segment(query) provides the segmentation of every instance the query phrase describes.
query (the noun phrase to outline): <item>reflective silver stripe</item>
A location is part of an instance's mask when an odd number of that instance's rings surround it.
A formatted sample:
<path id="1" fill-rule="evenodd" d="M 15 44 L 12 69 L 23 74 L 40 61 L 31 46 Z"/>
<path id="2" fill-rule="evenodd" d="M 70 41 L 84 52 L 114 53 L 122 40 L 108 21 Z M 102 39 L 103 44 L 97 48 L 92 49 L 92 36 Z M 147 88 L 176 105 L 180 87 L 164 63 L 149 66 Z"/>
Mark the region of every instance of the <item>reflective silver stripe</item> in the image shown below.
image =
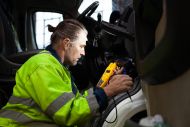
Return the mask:
<path id="1" fill-rule="evenodd" d="M 88 91 L 88 96 L 86 98 L 88 102 L 92 115 L 95 116 L 100 115 L 99 109 L 99 105 L 95 96 L 93 93 L 93 88 L 90 88 Z"/>
<path id="2" fill-rule="evenodd" d="M 20 123 L 23 123 L 32 122 L 33 120 L 27 116 L 20 112 L 18 112 L 11 110 L 1 110 L 0 112 L 0 116 L 6 118 L 12 119 Z"/>
<path id="3" fill-rule="evenodd" d="M 53 116 L 54 114 L 55 113 L 64 105 L 70 100 L 74 97 L 76 96 L 72 93 L 64 93 L 60 96 L 49 105 L 46 110 L 45 113 L 49 115 L 49 116 Z"/>
<path id="4" fill-rule="evenodd" d="M 11 96 L 8 102 L 12 104 L 22 104 L 28 106 L 33 106 L 37 104 L 33 101 L 33 99 L 28 98 L 24 98 L 13 96 Z"/>
<path id="5" fill-rule="evenodd" d="M 44 112 L 42 110 L 37 103 L 34 102 L 33 99 L 29 98 L 24 98 L 13 96 L 11 96 L 8 102 L 11 104 L 22 104 L 28 106 L 29 106 L 36 109 L 37 110 L 41 112 Z"/>

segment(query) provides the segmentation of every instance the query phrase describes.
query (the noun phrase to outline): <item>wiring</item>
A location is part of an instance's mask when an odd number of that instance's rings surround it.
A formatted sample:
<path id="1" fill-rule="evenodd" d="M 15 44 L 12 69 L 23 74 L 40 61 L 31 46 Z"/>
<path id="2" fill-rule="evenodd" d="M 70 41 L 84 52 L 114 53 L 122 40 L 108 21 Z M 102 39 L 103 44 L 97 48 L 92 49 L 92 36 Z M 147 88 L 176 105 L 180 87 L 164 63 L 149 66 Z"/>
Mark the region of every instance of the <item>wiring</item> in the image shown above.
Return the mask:
<path id="1" fill-rule="evenodd" d="M 116 122 L 118 114 L 116 101 L 114 100 L 116 99 L 112 98 L 114 105 L 115 110 L 116 112 L 116 116 L 114 120 L 112 121 L 107 121 L 106 119 L 104 120 L 108 123 L 112 123 Z"/>
<path id="2" fill-rule="evenodd" d="M 114 98 L 115 97 L 112 98 L 114 105 L 114 107 L 116 112 L 116 116 L 114 120 L 112 121 L 107 121 L 105 117 L 105 120 L 107 123 L 112 123 L 116 122 L 118 114 L 117 106 L 116 101 Z M 108 84 L 109 86 L 109 82 L 113 75 L 112 75 L 108 81 Z"/>

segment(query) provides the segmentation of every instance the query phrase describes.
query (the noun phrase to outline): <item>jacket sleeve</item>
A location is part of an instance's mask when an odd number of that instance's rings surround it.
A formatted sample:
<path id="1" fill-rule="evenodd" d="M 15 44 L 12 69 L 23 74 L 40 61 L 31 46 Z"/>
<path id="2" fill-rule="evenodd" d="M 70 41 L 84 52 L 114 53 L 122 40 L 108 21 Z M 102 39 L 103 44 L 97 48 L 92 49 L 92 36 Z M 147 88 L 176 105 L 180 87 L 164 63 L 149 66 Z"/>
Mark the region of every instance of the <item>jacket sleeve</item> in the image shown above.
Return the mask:
<path id="1" fill-rule="evenodd" d="M 70 78 L 66 73 L 62 73 L 56 68 L 49 65 L 45 65 L 47 66 L 40 66 L 31 74 L 26 88 L 34 100 L 46 114 L 50 117 L 59 125 L 70 126 L 82 123 L 83 122 L 92 116 L 99 114 L 99 105 L 95 96 L 92 89 L 88 89 L 88 96 L 84 96 L 78 93 L 75 96 L 72 91 Z"/>

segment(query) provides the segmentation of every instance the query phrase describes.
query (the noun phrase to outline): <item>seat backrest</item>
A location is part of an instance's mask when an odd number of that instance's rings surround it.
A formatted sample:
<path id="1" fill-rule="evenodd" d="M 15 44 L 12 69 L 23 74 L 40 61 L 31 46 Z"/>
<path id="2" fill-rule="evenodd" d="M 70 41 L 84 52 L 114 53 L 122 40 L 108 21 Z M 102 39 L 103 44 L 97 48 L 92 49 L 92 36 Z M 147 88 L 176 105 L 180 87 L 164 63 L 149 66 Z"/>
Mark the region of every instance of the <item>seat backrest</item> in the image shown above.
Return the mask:
<path id="1" fill-rule="evenodd" d="M 1 31 L 0 36 L 1 34 L 0 41 L 1 39 L 0 44 L 0 54 L 2 54 L 6 56 L 19 52 L 21 52 L 21 49 L 17 39 L 16 40 L 16 36 L 13 25 L 12 25 L 11 21 L 8 17 L 5 12 L 7 10 L 3 9 L 3 3 L 1 3 L 0 10 L 0 33 Z"/>
<path id="2" fill-rule="evenodd" d="M 6 4 L 7 1 L 0 0 L 0 108 L 4 105 L 5 105 L 12 93 L 13 86 L 15 85 L 15 76 L 16 72 L 22 64 L 26 61 L 32 56 L 36 54 L 42 50 L 23 51 L 22 50 L 17 36 L 17 32 L 13 24 L 13 18 L 11 17 L 11 13 L 9 13 L 8 5 L 7 7 Z"/>
<path id="3" fill-rule="evenodd" d="M 0 108 L 5 105 L 9 98 L 12 92 L 12 89 L 15 83 L 14 76 L 15 76 L 15 72 L 20 66 L 21 65 L 12 62 L 8 60 L 5 56 L 13 53 L 17 52 L 17 48 L 14 44 L 14 38 L 12 29 L 6 16 L 4 13 L 4 10 L 2 9 L 2 5 L 1 3 L 0 10 Z"/>
<path id="4" fill-rule="evenodd" d="M 14 74 L 13 70 L 15 70 L 20 67 L 20 65 L 11 61 L 8 59 L 6 57 L 12 54 L 13 54 L 17 53 L 21 51 L 20 46 L 21 45 L 15 43 L 18 43 L 18 40 L 15 39 L 15 33 L 14 35 L 13 24 L 12 26 L 11 21 L 8 17 L 7 13 L 5 9 L 6 8 L 4 3 L 1 0 L 0 13 L 0 71 L 0 75 L 14 75 L 13 72 Z"/>
<path id="5" fill-rule="evenodd" d="M 8 11 L 4 2 L 5 1 L 0 0 L 0 108 L 6 104 L 8 100 L 12 93 L 13 86 L 15 85 L 15 76 L 16 72 L 21 65 L 29 58 L 33 55 L 39 52 L 39 51 L 22 52 L 22 50 L 20 47 L 19 41 L 18 40 L 16 31 L 12 23 L 12 18 L 11 20 L 10 16 L 7 11 Z"/>

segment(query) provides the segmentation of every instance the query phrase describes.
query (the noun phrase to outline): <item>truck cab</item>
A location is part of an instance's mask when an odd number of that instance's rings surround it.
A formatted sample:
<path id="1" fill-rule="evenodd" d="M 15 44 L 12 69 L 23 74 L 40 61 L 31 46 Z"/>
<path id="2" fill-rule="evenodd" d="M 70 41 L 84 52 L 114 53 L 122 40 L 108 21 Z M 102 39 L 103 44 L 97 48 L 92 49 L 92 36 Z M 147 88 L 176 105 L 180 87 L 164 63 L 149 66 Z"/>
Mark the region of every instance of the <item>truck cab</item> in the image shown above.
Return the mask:
<path id="1" fill-rule="evenodd" d="M 184 12 L 188 12 L 188 7 L 187 0 L 182 2 L 176 0 L 170 1 L 161 1 L 149 0 L 145 1 L 133 0 L 110 0 L 106 1 L 82 0 L 22 0 L 18 1 L 14 0 L 0 0 L 0 108 L 2 108 L 7 102 L 12 93 L 13 88 L 15 84 L 15 75 L 18 69 L 32 56 L 40 52 L 51 43 L 49 39 L 51 34 L 48 30 L 48 24 L 55 26 L 61 21 L 70 18 L 76 19 L 82 23 L 88 31 L 88 41 L 85 48 L 85 55 L 76 66 L 70 68 L 76 84 L 79 90 L 82 91 L 90 87 L 96 86 L 104 71 L 110 62 L 117 60 L 126 61 L 125 67 L 128 75 L 132 76 L 134 83 L 133 88 L 127 93 L 122 93 L 111 99 L 107 108 L 100 117 L 95 119 L 92 123 L 93 127 L 107 126 L 122 127 L 126 126 L 126 121 L 130 120 L 138 125 L 140 119 L 157 114 L 161 114 L 168 124 L 175 127 L 186 127 L 190 125 L 188 119 L 190 115 L 188 108 L 190 98 L 188 90 L 190 81 L 189 79 L 190 73 L 189 69 L 190 61 L 188 58 L 190 47 L 188 35 L 188 30 L 190 29 L 189 20 Z"/>

